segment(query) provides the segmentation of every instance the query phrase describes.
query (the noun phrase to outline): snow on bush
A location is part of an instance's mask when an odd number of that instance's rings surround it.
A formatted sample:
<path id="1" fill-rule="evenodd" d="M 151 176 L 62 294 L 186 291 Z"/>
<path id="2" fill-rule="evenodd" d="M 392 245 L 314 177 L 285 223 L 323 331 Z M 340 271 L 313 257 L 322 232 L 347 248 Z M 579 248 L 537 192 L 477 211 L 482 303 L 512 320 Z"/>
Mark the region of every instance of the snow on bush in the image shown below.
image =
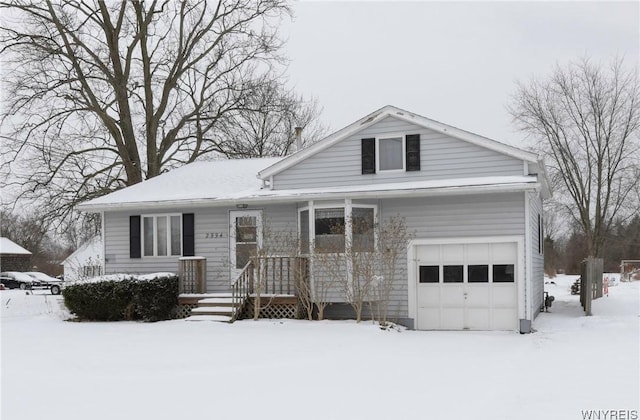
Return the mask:
<path id="1" fill-rule="evenodd" d="M 178 277 L 172 273 L 156 273 L 154 274 L 140 275 L 118 274 L 101 276 L 86 281 L 73 284 L 63 290 L 64 303 L 80 320 L 107 321 L 132 320 L 157 321 L 171 318 L 178 301 Z"/>

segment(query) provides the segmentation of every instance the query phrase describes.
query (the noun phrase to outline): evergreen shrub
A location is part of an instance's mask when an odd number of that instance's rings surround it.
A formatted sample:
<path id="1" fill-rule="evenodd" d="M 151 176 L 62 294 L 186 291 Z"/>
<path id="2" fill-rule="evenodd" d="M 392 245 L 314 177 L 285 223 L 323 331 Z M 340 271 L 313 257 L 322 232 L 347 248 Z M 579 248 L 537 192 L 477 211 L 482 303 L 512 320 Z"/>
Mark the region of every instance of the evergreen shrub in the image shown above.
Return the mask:
<path id="1" fill-rule="evenodd" d="M 156 277 L 150 280 L 142 280 L 132 276 L 118 280 L 109 280 L 110 276 L 106 276 L 107 280 L 73 284 L 66 287 L 62 292 L 65 304 L 80 320 L 103 321 L 135 320 L 152 321 L 171 319 L 178 302 L 178 279 L 176 275 L 168 276 L 164 275 Z"/>

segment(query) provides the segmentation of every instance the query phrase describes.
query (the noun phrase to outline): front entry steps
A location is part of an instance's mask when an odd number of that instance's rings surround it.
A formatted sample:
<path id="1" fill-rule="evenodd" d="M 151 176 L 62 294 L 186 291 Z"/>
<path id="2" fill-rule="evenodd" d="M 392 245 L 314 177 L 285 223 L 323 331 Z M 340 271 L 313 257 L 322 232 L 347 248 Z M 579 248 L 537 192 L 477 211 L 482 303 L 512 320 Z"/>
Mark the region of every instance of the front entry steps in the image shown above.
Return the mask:
<path id="1" fill-rule="evenodd" d="M 203 314 L 199 315 L 195 314 L 184 319 L 187 321 L 206 321 L 225 322 L 230 323 L 232 318 L 230 316 L 222 315 L 213 315 Z"/>
<path id="2" fill-rule="evenodd" d="M 208 294 L 180 294 L 179 299 L 180 317 L 188 321 L 206 321 L 229 322 L 236 319 L 250 319 L 254 317 L 254 303 L 255 295 L 249 295 L 247 300 L 240 305 L 234 305 L 231 293 L 210 293 Z M 259 317 L 275 319 L 285 318 L 296 319 L 299 314 L 299 299 L 294 295 L 268 294 L 261 294 L 260 302 L 261 306 Z"/>
<path id="3" fill-rule="evenodd" d="M 231 322 L 238 309 L 234 304 L 231 293 L 214 293 L 203 295 L 180 295 L 179 300 L 181 305 L 190 305 L 191 307 L 189 316 L 185 318 L 188 321 L 206 321 Z"/>

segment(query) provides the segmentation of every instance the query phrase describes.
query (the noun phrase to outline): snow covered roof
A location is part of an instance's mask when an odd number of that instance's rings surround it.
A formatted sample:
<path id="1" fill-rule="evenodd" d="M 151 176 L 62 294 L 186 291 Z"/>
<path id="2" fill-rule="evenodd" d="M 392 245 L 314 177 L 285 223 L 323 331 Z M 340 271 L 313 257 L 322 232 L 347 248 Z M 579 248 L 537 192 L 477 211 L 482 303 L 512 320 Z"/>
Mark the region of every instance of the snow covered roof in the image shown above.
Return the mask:
<path id="1" fill-rule="evenodd" d="M 0 254 L 21 255 L 31 255 L 32 253 L 9 239 L 5 237 L 0 237 Z"/>
<path id="2" fill-rule="evenodd" d="M 480 193 L 537 190 L 542 188 L 536 176 L 503 176 L 403 182 L 350 186 L 335 186 L 281 190 L 272 190 L 262 187 L 262 183 L 255 176 L 257 170 L 250 172 L 246 161 L 225 161 L 203 162 L 199 164 L 190 164 L 163 175 L 81 205 L 81 211 L 94 211 L 152 207 L 156 209 L 169 207 L 232 205 L 243 203 L 287 202 L 317 199 L 368 198 L 380 198 L 384 197 L 453 195 L 467 193 Z M 212 174 L 221 174 L 220 178 L 212 177 Z M 252 165 L 260 166 L 254 159 Z M 261 163 L 266 164 L 269 159 L 264 159 Z"/>
<path id="3" fill-rule="evenodd" d="M 391 105 L 388 105 L 358 120 L 318 142 L 283 159 L 260 172 L 258 176 L 262 179 L 266 179 L 310 157 L 390 116 L 465 141 L 530 163 L 532 173 L 538 173 L 538 171 L 544 171 L 544 167 L 538 155 L 464 130 L 406 111 Z"/>
<path id="4" fill-rule="evenodd" d="M 101 258 L 103 251 L 103 244 L 101 236 L 97 236 L 84 243 L 80 246 L 60 264 L 63 265 L 74 262 L 79 259 L 91 257 L 97 257 Z"/>
<path id="5" fill-rule="evenodd" d="M 171 202 L 225 200 L 229 200 L 235 197 L 241 198 L 253 194 L 262 188 L 262 181 L 255 177 L 259 171 L 275 163 L 283 158 L 272 158 L 204 161 L 194 162 L 127 188 L 112 193 L 89 201 L 78 206 L 81 211 L 94 211 L 119 205 L 131 206 L 137 204 Z"/>

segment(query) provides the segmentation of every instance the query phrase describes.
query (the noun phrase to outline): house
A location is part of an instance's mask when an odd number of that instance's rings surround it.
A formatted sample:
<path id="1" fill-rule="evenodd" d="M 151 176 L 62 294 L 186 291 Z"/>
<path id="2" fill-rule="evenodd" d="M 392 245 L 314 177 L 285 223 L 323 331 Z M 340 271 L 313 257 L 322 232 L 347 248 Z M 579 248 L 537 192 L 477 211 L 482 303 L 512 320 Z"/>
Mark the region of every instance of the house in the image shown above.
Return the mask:
<path id="1" fill-rule="evenodd" d="M 5 237 L 0 237 L 0 271 L 29 271 L 32 267 L 32 253 L 9 239 Z"/>
<path id="2" fill-rule="evenodd" d="M 97 236 L 84 243 L 62 262 L 64 269 L 64 277 L 65 281 L 77 281 L 101 275 L 103 272 L 103 253 L 103 245 L 101 237 Z"/>
<path id="3" fill-rule="evenodd" d="M 398 323 L 420 330 L 519 330 L 526 333 L 543 304 L 542 202 L 550 193 L 543 163 L 538 155 L 387 105 L 314 144 L 287 157 L 207 162 L 196 162 L 81 205 L 83 211 L 101 213 L 104 225 L 105 273 L 130 272 L 175 271 L 180 257 L 206 259 L 205 292 L 227 292 L 241 274 L 249 255 L 261 247 L 264 224 L 272 231 L 293 233 L 300 241 L 300 255 L 306 258 L 323 251 L 323 244 L 340 242 L 347 248 L 356 234 L 370 235 L 370 244 L 375 242 L 374 232 L 356 232 L 346 221 L 356 217 L 374 223 L 394 215 L 402 217 L 412 235 L 397 271 L 389 309 Z M 345 305 L 337 304 L 345 299 L 335 292 L 328 316 L 345 315 Z M 320 276 L 310 263 L 310 281 Z M 343 229 L 331 230 L 331 223 Z"/>

